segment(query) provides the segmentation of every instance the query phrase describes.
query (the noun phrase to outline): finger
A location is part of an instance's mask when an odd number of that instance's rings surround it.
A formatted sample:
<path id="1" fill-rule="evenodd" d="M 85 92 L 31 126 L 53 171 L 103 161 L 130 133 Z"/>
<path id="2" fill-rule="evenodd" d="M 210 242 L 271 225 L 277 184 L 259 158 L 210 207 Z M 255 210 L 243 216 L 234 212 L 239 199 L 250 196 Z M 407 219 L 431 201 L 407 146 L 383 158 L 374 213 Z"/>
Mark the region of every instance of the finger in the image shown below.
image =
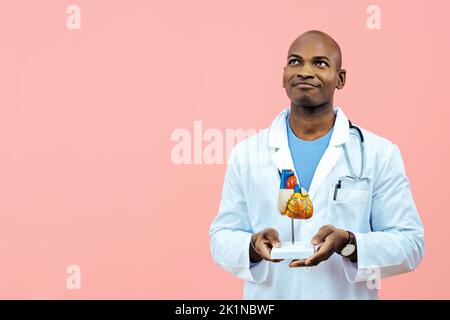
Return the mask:
<path id="1" fill-rule="evenodd" d="M 325 241 L 320 248 L 314 255 L 307 259 L 306 258 L 305 265 L 308 266 L 315 266 L 319 264 L 321 262 L 328 259 L 334 252 L 334 246 L 332 242 L 333 241 L 329 241 L 325 240 Z"/>
<path id="2" fill-rule="evenodd" d="M 262 258 L 266 260 L 271 260 L 271 247 L 269 247 L 269 241 L 264 239 L 262 240 L 261 240 L 258 246 L 258 250 L 260 253 Z"/>
<path id="3" fill-rule="evenodd" d="M 307 266 L 305 264 L 306 259 L 302 259 L 298 260 L 296 259 L 289 263 L 289 267 L 294 268 L 299 267 L 303 267 Z"/>
<path id="4" fill-rule="evenodd" d="M 263 234 L 264 238 L 268 240 L 273 247 L 280 247 L 281 245 L 281 243 L 279 239 L 279 235 L 277 230 L 272 228 L 270 228 L 264 233 Z"/>
<path id="5" fill-rule="evenodd" d="M 262 241 L 260 249 L 261 257 L 266 260 L 269 261 L 276 263 L 278 263 L 285 260 L 283 259 L 272 259 L 271 256 L 271 245 L 268 240 L 264 240 Z"/>
<path id="6" fill-rule="evenodd" d="M 320 245 L 314 246 L 314 254 L 318 252 L 320 249 L 323 243 L 318 244 Z"/>
<path id="7" fill-rule="evenodd" d="M 263 247 L 264 245 L 264 251 L 268 254 L 268 258 L 266 260 L 277 263 L 285 260 L 283 259 L 273 259 L 271 258 L 272 244 L 268 241 L 270 240 L 265 239 L 261 241 L 262 245 Z"/>
<path id="8" fill-rule="evenodd" d="M 268 239 L 263 239 L 260 241 L 260 245 L 261 251 L 260 249 L 261 255 L 261 257 L 266 260 L 269 261 L 276 263 L 278 263 L 282 261 L 284 261 L 284 259 L 272 259 L 271 256 L 272 246 Z"/>
<path id="9" fill-rule="evenodd" d="M 311 242 L 313 245 L 317 245 L 324 241 L 327 236 L 333 231 L 333 229 L 331 225 L 323 225 L 319 230 L 316 235 L 312 238 Z"/>

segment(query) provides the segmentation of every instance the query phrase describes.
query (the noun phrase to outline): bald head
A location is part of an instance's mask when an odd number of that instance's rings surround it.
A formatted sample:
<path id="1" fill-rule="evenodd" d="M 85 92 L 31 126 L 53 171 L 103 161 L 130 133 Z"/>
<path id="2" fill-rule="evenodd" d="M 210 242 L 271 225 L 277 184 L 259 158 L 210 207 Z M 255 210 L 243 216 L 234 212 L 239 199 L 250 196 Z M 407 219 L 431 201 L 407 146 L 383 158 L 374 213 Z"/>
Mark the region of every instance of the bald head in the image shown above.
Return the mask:
<path id="1" fill-rule="evenodd" d="M 332 107 L 333 102 L 334 89 L 343 89 L 346 79 L 346 70 L 341 68 L 342 60 L 340 47 L 330 36 L 323 32 L 316 30 L 311 30 L 302 34 L 295 39 L 289 48 L 286 64 L 283 71 L 283 86 L 293 106 L 301 106 L 307 108 L 322 106 Z"/>
<path id="2" fill-rule="evenodd" d="M 310 30 L 305 32 L 299 36 L 294 40 L 289 48 L 288 56 L 293 52 L 298 49 L 299 46 L 309 45 L 315 46 L 318 51 L 325 51 L 329 53 L 334 59 L 337 70 L 341 69 L 342 61 L 342 56 L 340 47 L 336 41 L 332 37 L 325 33 L 321 31 L 317 30 Z"/>

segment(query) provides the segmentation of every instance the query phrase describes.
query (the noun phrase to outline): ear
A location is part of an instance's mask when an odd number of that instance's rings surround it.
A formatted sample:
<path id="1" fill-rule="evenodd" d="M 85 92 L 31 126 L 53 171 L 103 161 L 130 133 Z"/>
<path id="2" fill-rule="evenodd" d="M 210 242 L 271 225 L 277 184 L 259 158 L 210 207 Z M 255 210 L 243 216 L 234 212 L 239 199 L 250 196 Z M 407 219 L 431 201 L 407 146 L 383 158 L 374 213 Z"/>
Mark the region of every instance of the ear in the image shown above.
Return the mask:
<path id="1" fill-rule="evenodd" d="M 340 69 L 338 72 L 338 78 L 336 87 L 337 89 L 341 89 L 345 86 L 346 76 L 346 70 L 344 69 Z"/>
<path id="2" fill-rule="evenodd" d="M 285 85 L 284 74 L 286 67 L 283 68 L 282 81 L 282 87 L 285 88 L 286 88 Z"/>

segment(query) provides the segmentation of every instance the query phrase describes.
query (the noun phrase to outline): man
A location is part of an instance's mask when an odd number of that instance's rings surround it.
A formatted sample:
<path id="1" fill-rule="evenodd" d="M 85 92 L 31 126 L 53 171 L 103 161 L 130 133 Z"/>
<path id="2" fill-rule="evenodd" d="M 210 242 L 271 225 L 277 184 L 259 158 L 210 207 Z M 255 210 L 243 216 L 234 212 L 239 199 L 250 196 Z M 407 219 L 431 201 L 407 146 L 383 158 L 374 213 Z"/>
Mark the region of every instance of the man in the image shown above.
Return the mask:
<path id="1" fill-rule="evenodd" d="M 225 178 L 219 211 L 210 228 L 211 252 L 216 263 L 224 269 L 245 281 L 244 299 L 374 299 L 378 297 L 379 279 L 414 270 L 422 260 L 424 247 L 423 227 L 414 202 L 399 149 L 395 144 L 362 128 L 365 149 L 362 154 L 360 137 L 349 126 L 349 121 L 341 108 L 333 108 L 334 88 L 343 89 L 347 71 L 341 68 L 341 51 L 338 45 L 328 34 L 313 30 L 300 35 L 290 46 L 283 76 L 283 86 L 292 103 L 290 109 L 283 110 L 268 128 L 236 145 L 231 153 Z M 271 259 L 271 250 L 291 238 L 291 221 L 277 211 L 277 197 L 280 185 L 280 173 L 284 168 L 293 170 L 299 184 L 307 191 L 314 206 L 314 214 L 309 220 L 295 220 L 294 229 L 296 240 L 311 242 L 319 248 L 310 258 L 287 261 Z M 348 175 L 358 176 L 358 168 L 363 168 L 363 179 L 345 179 Z M 347 160 L 352 164 L 350 169 Z"/>

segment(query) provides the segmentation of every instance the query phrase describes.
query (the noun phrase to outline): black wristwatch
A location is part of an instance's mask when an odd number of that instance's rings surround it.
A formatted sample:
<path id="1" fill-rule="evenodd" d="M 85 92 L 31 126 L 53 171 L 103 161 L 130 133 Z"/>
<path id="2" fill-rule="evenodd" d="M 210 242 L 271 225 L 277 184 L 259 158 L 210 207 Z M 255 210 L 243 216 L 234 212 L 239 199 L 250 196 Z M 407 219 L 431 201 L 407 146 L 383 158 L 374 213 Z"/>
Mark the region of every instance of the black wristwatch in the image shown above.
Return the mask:
<path id="1" fill-rule="evenodd" d="M 337 253 L 344 257 L 348 257 L 352 255 L 355 252 L 356 248 L 356 238 L 354 234 L 352 232 L 348 231 L 347 232 L 349 236 L 349 240 L 348 242 L 340 252 Z"/>

